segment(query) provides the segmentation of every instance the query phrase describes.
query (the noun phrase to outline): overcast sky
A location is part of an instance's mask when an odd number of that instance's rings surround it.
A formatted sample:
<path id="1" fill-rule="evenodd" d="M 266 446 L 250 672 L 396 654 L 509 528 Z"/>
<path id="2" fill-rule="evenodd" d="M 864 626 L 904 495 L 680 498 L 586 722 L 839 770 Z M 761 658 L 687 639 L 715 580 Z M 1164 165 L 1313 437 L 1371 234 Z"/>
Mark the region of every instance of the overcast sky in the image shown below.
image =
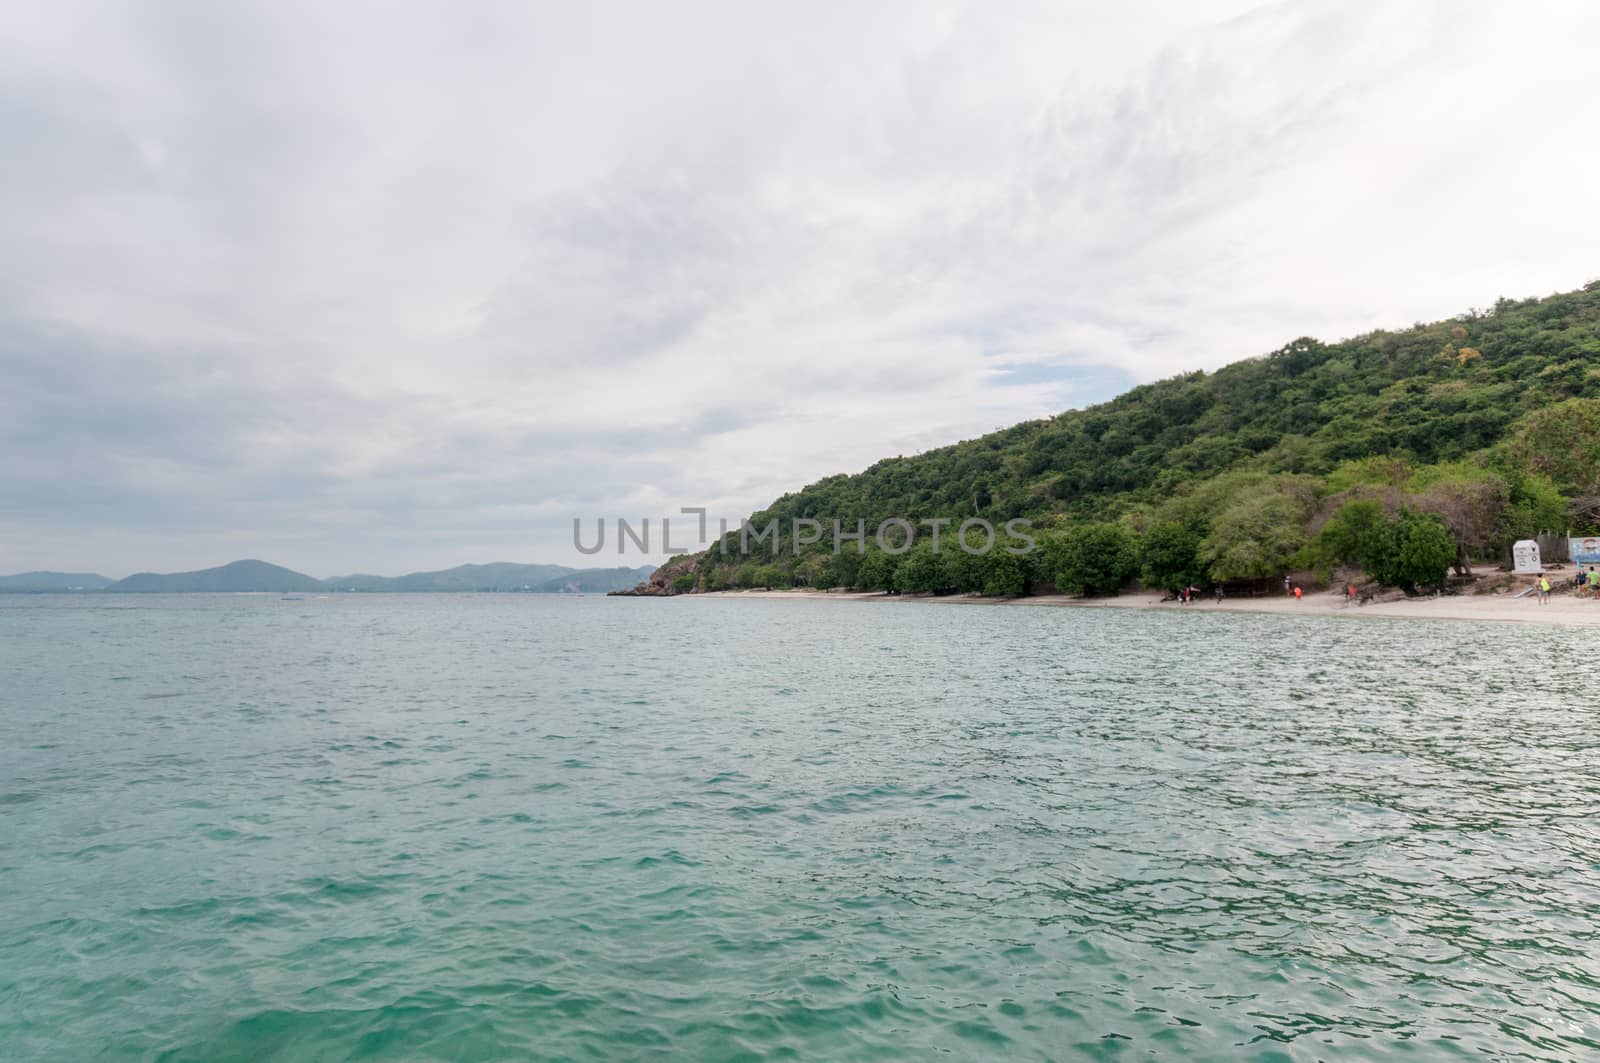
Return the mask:
<path id="1" fill-rule="evenodd" d="M 1600 93 L 1594 86 L 1600 6 L 1587 2 L 784 3 L 62 2 L 0 5 L 0 570 L 180 570 L 257 556 L 321 576 L 503 560 L 597 563 L 572 551 L 571 518 L 659 516 L 695 504 L 735 518 L 808 481 L 1111 396 L 1131 384 L 1263 353 L 1302 333 L 1332 339 L 1580 285 L 1600 274 Z"/>

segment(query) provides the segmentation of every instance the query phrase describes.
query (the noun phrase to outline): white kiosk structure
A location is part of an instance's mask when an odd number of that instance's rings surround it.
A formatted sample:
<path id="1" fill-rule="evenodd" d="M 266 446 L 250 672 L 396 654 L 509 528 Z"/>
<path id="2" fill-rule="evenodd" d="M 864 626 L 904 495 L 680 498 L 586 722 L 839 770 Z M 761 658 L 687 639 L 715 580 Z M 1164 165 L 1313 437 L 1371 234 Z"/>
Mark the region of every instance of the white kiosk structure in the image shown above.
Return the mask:
<path id="1" fill-rule="evenodd" d="M 1521 540 L 1514 544 L 1513 549 L 1514 573 L 1519 574 L 1537 575 L 1543 571 L 1540 548 L 1537 542 L 1533 540 Z"/>

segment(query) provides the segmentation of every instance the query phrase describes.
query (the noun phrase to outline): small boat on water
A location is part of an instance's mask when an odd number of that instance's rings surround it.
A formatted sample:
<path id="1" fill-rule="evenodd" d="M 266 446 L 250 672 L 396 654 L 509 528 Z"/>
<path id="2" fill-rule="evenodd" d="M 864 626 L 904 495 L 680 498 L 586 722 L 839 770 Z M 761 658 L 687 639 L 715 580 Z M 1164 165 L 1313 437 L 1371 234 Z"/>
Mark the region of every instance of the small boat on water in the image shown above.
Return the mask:
<path id="1" fill-rule="evenodd" d="M 280 601 L 301 601 L 305 600 L 304 595 L 294 594 L 286 594 L 281 597 Z"/>

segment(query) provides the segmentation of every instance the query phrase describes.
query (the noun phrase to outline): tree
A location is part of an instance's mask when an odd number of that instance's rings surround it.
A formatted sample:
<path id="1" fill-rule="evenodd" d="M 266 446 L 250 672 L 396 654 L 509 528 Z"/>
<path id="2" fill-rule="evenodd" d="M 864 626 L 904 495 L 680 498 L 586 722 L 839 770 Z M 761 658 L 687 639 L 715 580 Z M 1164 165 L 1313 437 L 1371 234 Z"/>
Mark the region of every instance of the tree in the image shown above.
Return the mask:
<path id="1" fill-rule="evenodd" d="M 1367 572 L 1382 583 L 1404 589 L 1409 595 L 1419 587 L 1442 586 L 1459 548 L 1441 519 L 1434 515 L 1402 511 L 1399 515 L 1386 521 L 1373 544 L 1372 554 L 1366 561 Z"/>
<path id="2" fill-rule="evenodd" d="M 879 550 L 872 549 L 862 558 L 858 568 L 854 584 L 857 589 L 866 590 L 880 590 L 891 592 L 897 589 L 896 577 L 897 559 Z"/>
<path id="3" fill-rule="evenodd" d="M 1202 543 L 1198 554 L 1219 579 L 1265 579 L 1291 568 L 1308 542 L 1305 526 L 1315 502 L 1315 484 L 1303 477 L 1275 477 L 1239 491 L 1212 522 L 1212 530 Z"/>
<path id="4" fill-rule="evenodd" d="M 753 576 L 752 586 L 759 586 L 769 590 L 779 588 L 786 588 L 792 586 L 792 580 L 788 572 L 779 565 L 764 565 L 757 568 Z"/>
<path id="5" fill-rule="evenodd" d="M 941 550 L 938 556 L 942 574 L 941 579 L 943 583 L 957 593 L 970 594 L 983 593 L 987 579 L 987 572 L 984 555 L 968 553 L 957 545 L 941 543 Z"/>
<path id="6" fill-rule="evenodd" d="M 1325 570 L 1330 570 L 1334 564 L 1351 564 L 1366 568 L 1387 531 L 1388 519 L 1382 505 L 1375 500 L 1358 498 L 1345 502 L 1325 524 L 1314 541 L 1312 551 L 1315 558 Z"/>
<path id="7" fill-rule="evenodd" d="M 826 557 L 821 560 L 811 572 L 810 581 L 813 588 L 820 590 L 830 590 L 840 585 L 838 567 L 835 563 L 837 559 L 833 557 Z"/>
<path id="8" fill-rule="evenodd" d="M 1322 358 L 1326 349 L 1324 344 L 1311 337 L 1299 337 L 1269 355 L 1269 361 L 1289 376 L 1297 376 L 1309 370 Z"/>
<path id="9" fill-rule="evenodd" d="M 1596 531 L 1600 531 L 1600 496 L 1583 496 L 1572 500 L 1570 514 L 1577 526 L 1574 530 L 1586 534 L 1592 534 Z"/>
<path id="10" fill-rule="evenodd" d="M 827 569 L 831 574 L 834 581 L 832 585 L 847 588 L 857 586 L 857 574 L 863 557 L 860 553 L 850 550 L 845 550 L 828 557 Z"/>
<path id="11" fill-rule="evenodd" d="M 929 541 L 921 540 L 911 550 L 901 557 L 898 567 L 898 588 L 904 592 L 935 594 L 944 592 L 949 589 L 940 555 L 934 553 Z M 943 543 L 941 551 L 955 548 L 947 543 Z"/>
<path id="12" fill-rule="evenodd" d="M 1177 591 L 1192 585 L 1204 585 L 1210 581 L 1210 568 L 1200 559 L 1199 550 L 1204 537 L 1203 532 L 1192 525 L 1174 521 L 1154 524 L 1144 536 L 1140 557 L 1140 579 L 1148 587 Z"/>
<path id="13" fill-rule="evenodd" d="M 1594 493 L 1600 489 L 1600 399 L 1574 399 L 1532 412 L 1519 423 L 1508 443 L 1508 450 L 1515 461 L 1528 471 L 1548 476 L 1563 491 L 1574 494 Z"/>
<path id="14" fill-rule="evenodd" d="M 1510 493 L 1510 503 L 1502 513 L 1497 538 L 1501 549 L 1520 539 L 1531 538 L 1541 533 L 1565 528 L 1575 520 L 1581 529 L 1593 525 L 1583 519 L 1579 499 L 1568 501 L 1548 478 L 1542 475 L 1507 472 L 1506 477 Z"/>
<path id="15" fill-rule="evenodd" d="M 1023 595 L 1027 589 L 1027 569 L 1023 559 L 999 549 L 995 549 L 982 556 L 984 571 L 983 594 L 993 596 L 1014 597 Z"/>
<path id="16" fill-rule="evenodd" d="M 1052 549 L 1056 559 L 1052 579 L 1060 591 L 1070 594 L 1114 594 L 1133 577 L 1139 565 L 1139 542 L 1133 533 L 1120 525 L 1108 523 L 1086 523 L 1065 527 Z"/>
<path id="17" fill-rule="evenodd" d="M 1456 556 L 1453 561 L 1456 571 L 1465 576 L 1473 575 L 1468 561 L 1474 556 L 1489 557 L 1499 545 L 1499 535 L 1510 500 L 1510 489 L 1503 480 L 1492 472 L 1479 471 L 1438 480 L 1413 498 L 1413 504 L 1421 511 L 1436 515 L 1456 539 Z"/>

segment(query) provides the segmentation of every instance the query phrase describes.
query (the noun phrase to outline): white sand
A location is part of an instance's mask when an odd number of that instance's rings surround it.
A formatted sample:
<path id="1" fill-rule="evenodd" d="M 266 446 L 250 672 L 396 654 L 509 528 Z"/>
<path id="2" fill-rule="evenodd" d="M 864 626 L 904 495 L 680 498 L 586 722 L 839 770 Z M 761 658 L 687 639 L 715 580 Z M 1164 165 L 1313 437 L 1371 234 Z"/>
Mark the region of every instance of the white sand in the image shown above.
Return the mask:
<path id="1" fill-rule="evenodd" d="M 1187 606 L 1174 602 L 1162 602 L 1159 593 L 1137 592 L 1110 598 L 1085 599 L 1056 595 L 1009 599 L 962 596 L 935 597 L 835 591 L 775 590 L 771 591 L 726 591 L 687 596 L 699 599 L 738 598 L 815 599 L 903 603 L 984 605 L 1000 607 L 1056 607 L 1181 610 L 1200 612 L 1236 612 L 1363 617 L 1544 623 L 1573 626 L 1600 626 L 1600 600 L 1576 598 L 1570 591 L 1553 594 L 1548 604 L 1540 606 L 1535 595 L 1513 600 L 1509 594 L 1464 595 L 1376 602 L 1363 606 L 1345 604 L 1342 593 L 1314 592 L 1299 601 L 1281 596 L 1229 599 L 1220 604 L 1206 598 Z"/>

